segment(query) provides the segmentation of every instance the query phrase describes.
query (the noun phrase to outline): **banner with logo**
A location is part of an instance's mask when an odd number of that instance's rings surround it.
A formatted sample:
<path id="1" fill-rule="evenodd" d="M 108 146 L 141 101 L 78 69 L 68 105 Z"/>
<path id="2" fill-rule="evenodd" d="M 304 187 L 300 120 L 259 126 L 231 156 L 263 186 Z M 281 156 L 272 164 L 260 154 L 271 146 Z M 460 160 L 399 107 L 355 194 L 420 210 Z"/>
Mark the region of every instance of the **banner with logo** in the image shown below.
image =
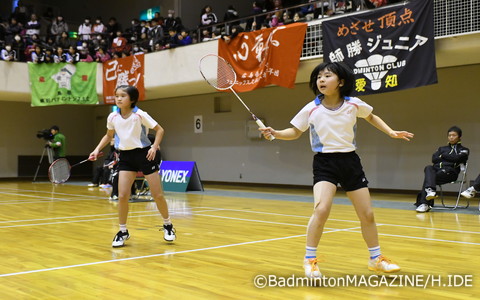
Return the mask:
<path id="1" fill-rule="evenodd" d="M 105 104 L 115 104 L 115 90 L 117 86 L 128 85 L 136 86 L 139 91 L 139 101 L 145 100 L 144 81 L 144 54 L 137 54 L 122 58 L 110 60 L 103 63 L 103 95 Z"/>
<path id="2" fill-rule="evenodd" d="M 203 188 L 195 161 L 162 161 L 160 168 L 160 172 L 163 188 L 165 191 L 169 191 L 184 192 L 188 190 L 203 191 Z"/>
<path id="3" fill-rule="evenodd" d="M 438 83 L 437 79 L 434 44 L 433 0 L 413 0 L 405 4 L 370 10 L 360 14 L 355 14 L 322 22 L 324 61 L 335 62 L 344 62 L 355 72 L 355 95 L 362 95 L 388 92 Z"/>
<path id="4" fill-rule="evenodd" d="M 237 82 L 232 88 L 237 92 L 242 92 L 249 91 L 272 84 L 293 89 L 295 81 L 307 26 L 307 23 L 295 23 L 293 24 L 249 32 L 243 32 L 239 34 L 227 44 L 223 39 L 219 39 L 218 45 L 218 55 L 227 60 L 233 67 L 237 75 Z"/>
<path id="5" fill-rule="evenodd" d="M 31 92 L 31 106 L 46 106 L 66 104 L 98 104 L 98 97 L 96 91 L 96 73 L 97 63 L 80 62 L 76 64 L 63 63 L 47 64 L 40 64 L 28 63 Z"/>

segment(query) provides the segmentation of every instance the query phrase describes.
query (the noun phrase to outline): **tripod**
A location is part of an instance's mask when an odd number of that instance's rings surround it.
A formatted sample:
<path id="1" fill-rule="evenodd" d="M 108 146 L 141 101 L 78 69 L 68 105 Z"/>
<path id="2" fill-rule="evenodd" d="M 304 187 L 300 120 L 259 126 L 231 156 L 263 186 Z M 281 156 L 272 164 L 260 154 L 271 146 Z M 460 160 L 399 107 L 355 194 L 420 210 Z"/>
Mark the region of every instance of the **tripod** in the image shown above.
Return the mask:
<path id="1" fill-rule="evenodd" d="M 47 144 L 44 148 L 43 152 L 36 170 L 33 180 L 33 182 L 35 182 L 40 168 L 44 157 L 45 156 L 45 152 L 47 152 L 48 160 L 48 161 L 50 165 L 53 161 L 53 151 Z"/>

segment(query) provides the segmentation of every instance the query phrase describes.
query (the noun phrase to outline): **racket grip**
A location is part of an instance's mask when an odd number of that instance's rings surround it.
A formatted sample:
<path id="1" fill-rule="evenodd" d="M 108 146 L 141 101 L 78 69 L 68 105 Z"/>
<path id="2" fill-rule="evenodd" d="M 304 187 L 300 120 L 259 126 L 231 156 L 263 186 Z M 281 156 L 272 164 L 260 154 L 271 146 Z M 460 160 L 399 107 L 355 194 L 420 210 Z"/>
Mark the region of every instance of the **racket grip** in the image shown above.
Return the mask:
<path id="1" fill-rule="evenodd" d="M 260 128 L 266 128 L 266 127 L 260 119 L 256 119 L 255 121 L 259 127 Z M 275 138 L 272 134 L 269 138 L 270 141 L 274 140 Z"/>

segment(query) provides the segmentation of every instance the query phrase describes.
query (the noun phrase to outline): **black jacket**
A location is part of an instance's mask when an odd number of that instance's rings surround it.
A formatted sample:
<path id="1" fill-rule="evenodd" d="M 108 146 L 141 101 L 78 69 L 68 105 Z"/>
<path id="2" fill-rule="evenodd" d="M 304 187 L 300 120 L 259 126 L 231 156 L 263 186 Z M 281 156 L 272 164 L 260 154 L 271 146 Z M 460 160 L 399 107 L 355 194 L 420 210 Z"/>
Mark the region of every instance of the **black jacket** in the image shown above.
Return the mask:
<path id="1" fill-rule="evenodd" d="M 465 147 L 459 142 L 456 144 L 449 144 L 445 146 L 439 147 L 437 151 L 433 154 L 432 159 L 433 164 L 435 168 L 440 169 L 444 169 L 448 173 L 452 171 L 459 175 L 460 171 L 460 164 L 467 162 L 469 154 L 469 149 Z"/>

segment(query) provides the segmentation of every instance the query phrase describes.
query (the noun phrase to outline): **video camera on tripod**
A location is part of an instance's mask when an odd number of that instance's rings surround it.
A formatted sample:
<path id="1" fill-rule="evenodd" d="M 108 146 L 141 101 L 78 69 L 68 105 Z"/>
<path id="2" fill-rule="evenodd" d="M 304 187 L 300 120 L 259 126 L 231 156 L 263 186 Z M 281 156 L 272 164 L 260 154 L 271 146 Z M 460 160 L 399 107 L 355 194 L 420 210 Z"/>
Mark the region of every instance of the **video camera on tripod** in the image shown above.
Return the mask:
<path id="1" fill-rule="evenodd" d="M 50 129 L 44 129 L 37 132 L 36 137 L 40 139 L 43 139 L 48 142 L 46 143 L 42 154 L 38 165 L 33 179 L 33 182 L 35 182 L 41 165 L 44 157 L 46 152 L 47 153 L 49 165 L 53 162 L 53 155 L 54 157 L 53 151 L 49 145 L 48 141 L 51 141 L 54 137 L 54 135 L 52 134 Z"/>
<path id="2" fill-rule="evenodd" d="M 43 138 L 44 140 L 48 141 L 52 139 L 53 139 L 53 134 L 52 134 L 50 129 L 45 129 L 38 131 L 36 135 L 39 139 Z"/>

